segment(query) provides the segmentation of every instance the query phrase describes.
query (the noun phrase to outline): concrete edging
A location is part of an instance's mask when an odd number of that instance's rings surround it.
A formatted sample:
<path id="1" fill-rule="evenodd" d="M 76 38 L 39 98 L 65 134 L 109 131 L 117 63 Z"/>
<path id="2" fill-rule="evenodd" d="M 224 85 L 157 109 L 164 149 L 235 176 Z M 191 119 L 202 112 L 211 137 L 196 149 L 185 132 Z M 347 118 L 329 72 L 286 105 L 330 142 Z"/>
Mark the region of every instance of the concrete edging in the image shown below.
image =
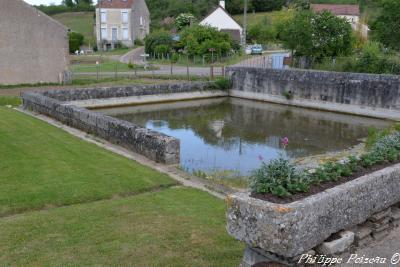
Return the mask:
<path id="1" fill-rule="evenodd" d="M 228 210 L 227 215 L 227 231 L 237 239 L 245 242 L 251 247 L 257 247 L 284 257 L 294 257 L 306 252 L 320 244 L 332 234 L 344 229 L 350 228 L 362 223 L 372 215 L 386 209 L 400 201 L 400 163 L 361 177 L 317 194 L 289 204 L 277 204 L 253 198 L 247 193 L 236 193 L 227 197 Z"/>

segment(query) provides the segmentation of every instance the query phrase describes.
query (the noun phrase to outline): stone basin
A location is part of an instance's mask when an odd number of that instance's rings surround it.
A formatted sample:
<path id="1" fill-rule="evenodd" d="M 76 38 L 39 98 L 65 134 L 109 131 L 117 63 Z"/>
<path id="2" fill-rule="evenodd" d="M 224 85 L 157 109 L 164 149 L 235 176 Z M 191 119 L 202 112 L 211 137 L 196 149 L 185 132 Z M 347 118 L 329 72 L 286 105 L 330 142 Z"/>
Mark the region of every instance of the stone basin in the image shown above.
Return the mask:
<path id="1" fill-rule="evenodd" d="M 332 234 L 342 230 L 350 228 L 364 222 L 372 215 L 383 210 L 400 201 L 400 164 L 396 164 L 316 194 L 288 204 L 277 204 L 250 197 L 250 193 L 238 193 L 227 196 L 227 231 L 237 239 L 246 242 L 248 246 L 261 249 L 287 258 L 295 257 L 312 249 L 323 242 Z"/>

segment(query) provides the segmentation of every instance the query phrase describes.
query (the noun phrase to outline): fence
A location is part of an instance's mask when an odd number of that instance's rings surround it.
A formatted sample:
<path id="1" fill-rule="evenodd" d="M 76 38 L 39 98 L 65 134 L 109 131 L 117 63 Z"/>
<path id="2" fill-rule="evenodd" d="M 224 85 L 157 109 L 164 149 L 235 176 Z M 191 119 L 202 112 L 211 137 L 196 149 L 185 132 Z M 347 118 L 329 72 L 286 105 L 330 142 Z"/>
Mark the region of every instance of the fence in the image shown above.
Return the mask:
<path id="1" fill-rule="evenodd" d="M 144 78 L 149 79 L 167 79 L 174 80 L 178 79 L 183 80 L 211 80 L 225 76 L 225 65 L 219 64 L 207 64 L 201 67 L 195 66 L 184 65 L 170 63 L 170 64 L 155 64 L 139 61 L 126 64 L 119 62 L 112 61 L 100 63 L 85 62 L 73 64 L 70 69 L 72 82 L 89 81 L 93 82 L 106 80 L 107 81 L 113 81 Z"/>

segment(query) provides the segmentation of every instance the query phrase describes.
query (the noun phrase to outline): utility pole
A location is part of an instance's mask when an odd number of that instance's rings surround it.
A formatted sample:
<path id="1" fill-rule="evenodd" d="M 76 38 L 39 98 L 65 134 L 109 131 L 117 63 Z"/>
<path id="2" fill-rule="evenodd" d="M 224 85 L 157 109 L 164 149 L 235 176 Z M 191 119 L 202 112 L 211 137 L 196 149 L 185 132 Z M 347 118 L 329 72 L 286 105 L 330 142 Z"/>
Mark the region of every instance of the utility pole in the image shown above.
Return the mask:
<path id="1" fill-rule="evenodd" d="M 98 44 L 98 50 L 101 51 L 103 50 L 102 43 L 103 43 L 102 40 L 102 30 L 101 23 L 102 25 L 101 16 L 101 0 L 98 0 L 98 4 L 99 16 L 97 17 L 97 13 L 96 15 L 96 19 L 97 18 L 98 18 L 99 23 L 99 25 L 96 25 L 96 29 L 98 26 L 99 32 L 99 40 L 100 40 Z M 96 24 L 97 23 L 97 19 L 96 20 Z M 96 8 L 95 11 L 96 12 Z"/>
<path id="2" fill-rule="evenodd" d="M 243 30 L 243 40 L 242 42 L 244 52 L 246 48 L 247 32 L 247 14 L 248 4 L 248 0 L 244 0 L 244 10 L 243 27 L 244 25 Z"/>

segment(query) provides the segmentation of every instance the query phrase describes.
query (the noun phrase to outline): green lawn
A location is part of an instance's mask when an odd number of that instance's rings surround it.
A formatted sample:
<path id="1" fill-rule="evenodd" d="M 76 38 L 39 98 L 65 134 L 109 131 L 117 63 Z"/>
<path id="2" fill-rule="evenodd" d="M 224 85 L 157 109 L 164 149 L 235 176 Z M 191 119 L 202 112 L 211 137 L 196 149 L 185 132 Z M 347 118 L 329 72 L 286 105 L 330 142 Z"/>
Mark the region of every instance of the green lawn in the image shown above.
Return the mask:
<path id="1" fill-rule="evenodd" d="M 193 189 L 181 188 L 172 188 L 161 191 L 112 201 L 103 201 L 87 204 L 25 214 L 2 219 L 0 221 L 0 262 L 5 265 L 54 266 L 186 266 L 239 266 L 244 246 L 226 234 L 225 225 L 225 206 L 223 202 L 205 193 Z"/>
<path id="2" fill-rule="evenodd" d="M 54 15 L 53 18 L 57 20 L 69 28 L 73 31 L 83 34 L 85 39 L 84 42 L 87 45 L 91 44 L 91 46 L 95 45 L 94 28 L 94 12 L 68 12 Z"/>
<path id="3" fill-rule="evenodd" d="M 122 71 L 126 72 L 127 71 L 132 71 L 132 70 L 128 68 L 128 64 L 123 63 L 116 61 L 105 61 L 101 63 L 100 63 L 98 67 L 97 66 L 96 64 L 79 64 L 71 65 L 70 68 L 71 71 L 76 73 L 97 72 L 97 67 L 98 69 L 99 67 L 99 72 L 113 72 L 118 71 L 118 72 Z"/>
<path id="4" fill-rule="evenodd" d="M 21 105 L 22 102 L 20 97 L 14 96 L 0 96 L 0 106 L 7 106 L 5 105 L 17 106 Z"/>
<path id="5" fill-rule="evenodd" d="M 79 140 L 64 132 L 43 122 L 13 110 L 0 107 L 0 116 L 1 120 L 0 129 L 0 216 L 22 212 L 27 210 L 66 205 L 135 194 L 149 190 L 172 185 L 176 183 L 168 177 L 132 161 L 106 151 L 92 144 Z"/>
<path id="6" fill-rule="evenodd" d="M 241 260 L 244 245 L 236 241 L 226 233 L 225 207 L 224 202 L 202 191 L 179 186 L 167 176 L 71 136 L 63 131 L 12 109 L 0 107 L 0 185 L 0 266 L 174 266 L 214 266 L 218 267 L 238 266 Z"/>

